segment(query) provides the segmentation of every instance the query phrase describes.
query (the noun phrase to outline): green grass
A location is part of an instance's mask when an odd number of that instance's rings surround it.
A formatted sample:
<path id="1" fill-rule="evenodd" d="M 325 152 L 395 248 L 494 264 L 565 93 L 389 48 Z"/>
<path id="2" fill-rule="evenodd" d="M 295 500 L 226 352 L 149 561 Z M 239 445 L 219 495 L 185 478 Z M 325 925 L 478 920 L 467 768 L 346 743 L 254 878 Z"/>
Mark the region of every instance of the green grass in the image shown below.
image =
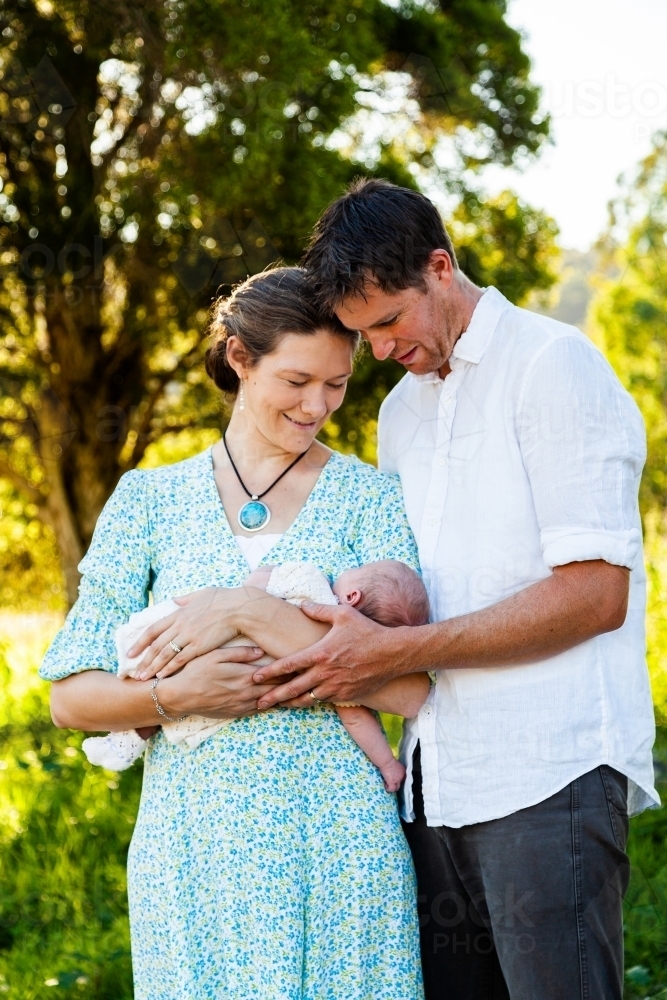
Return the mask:
<path id="1" fill-rule="evenodd" d="M 119 776 L 91 766 L 80 751 L 81 735 L 53 729 L 48 711 L 48 686 L 36 680 L 36 667 L 45 639 L 24 634 L 22 643 L 0 647 L 0 687 L 3 693 L 0 709 L 0 992 L 20 1000 L 41 1000 L 66 994 L 84 1000 L 131 1000 L 132 984 L 126 897 L 125 863 L 140 791 L 141 771 L 139 766 Z"/>
<path id="2" fill-rule="evenodd" d="M 84 1000 L 132 1000 L 125 871 L 126 857 L 140 795 L 141 765 L 118 775 L 91 766 L 80 751 L 81 735 L 54 730 L 48 712 L 48 686 L 37 679 L 36 668 L 56 620 L 45 623 L 16 617 L 12 622 L 13 642 L 0 642 L 0 950 L 0 995 L 21 1000 L 68 997 Z M 649 811 L 632 821 L 630 843 L 633 873 L 626 903 L 626 1000 L 667 999 L 667 809 Z M 661 791 L 667 799 L 667 730 L 660 730 L 657 751 Z M 399 720 L 385 716 L 390 738 L 395 745 L 399 732 Z M 8 633 L 6 618 L 0 630 Z"/>
<path id="3" fill-rule="evenodd" d="M 647 811 L 631 821 L 629 849 L 632 865 L 632 877 L 625 903 L 626 993 L 627 1000 L 642 1000 L 646 998 L 667 1000 L 667 808 Z M 656 761 L 657 783 L 663 801 L 667 803 L 667 730 L 660 727 L 656 744 Z"/>

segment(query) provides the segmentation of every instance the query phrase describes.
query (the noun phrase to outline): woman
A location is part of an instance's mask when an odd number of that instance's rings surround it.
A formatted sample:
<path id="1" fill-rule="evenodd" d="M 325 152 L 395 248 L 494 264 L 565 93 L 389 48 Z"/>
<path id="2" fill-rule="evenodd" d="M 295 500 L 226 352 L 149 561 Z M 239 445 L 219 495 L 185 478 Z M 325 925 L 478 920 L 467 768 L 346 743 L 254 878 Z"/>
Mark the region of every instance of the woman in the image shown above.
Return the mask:
<path id="1" fill-rule="evenodd" d="M 188 754 L 155 735 L 146 757 L 142 800 L 127 864 L 136 1000 L 250 1000 L 420 1000 L 422 993 L 412 866 L 392 798 L 385 792 L 378 773 L 348 736 L 329 705 L 252 714 L 265 687 L 251 683 L 253 651 L 215 649 L 157 685 L 115 678 L 114 629 L 149 601 L 210 587 L 239 587 L 251 567 L 290 560 L 315 562 L 332 580 L 346 568 L 389 557 L 417 567 L 416 553 L 396 481 L 353 459 L 334 453 L 314 439 L 326 420 L 342 403 L 358 339 L 334 320 L 318 317 L 305 296 L 302 272 L 282 267 L 250 279 L 214 307 L 212 348 L 206 366 L 219 388 L 237 396 L 225 440 L 192 459 L 176 465 L 125 474 L 101 516 L 84 563 L 80 597 L 46 657 L 41 676 L 53 680 L 52 711 L 56 725 L 88 730 L 141 728 L 187 713 L 236 719 Z M 274 657 L 304 647 L 320 636 L 322 627 L 293 607 L 266 596 L 263 623 L 244 622 L 252 638 Z"/>

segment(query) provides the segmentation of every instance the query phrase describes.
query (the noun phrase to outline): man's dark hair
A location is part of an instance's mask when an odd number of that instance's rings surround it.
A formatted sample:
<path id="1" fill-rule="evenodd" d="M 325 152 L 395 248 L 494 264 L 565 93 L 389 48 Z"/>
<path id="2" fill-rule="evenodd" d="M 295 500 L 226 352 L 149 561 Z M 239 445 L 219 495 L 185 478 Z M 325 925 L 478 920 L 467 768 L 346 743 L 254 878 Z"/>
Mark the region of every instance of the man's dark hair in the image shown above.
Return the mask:
<path id="1" fill-rule="evenodd" d="M 424 273 L 433 250 L 443 249 L 449 254 L 454 268 L 458 268 L 454 248 L 437 209 L 429 199 L 419 193 L 382 180 L 361 178 L 354 181 L 346 193 L 327 208 L 316 224 L 311 242 L 301 263 L 310 272 L 312 288 L 320 306 L 332 312 L 348 296 L 363 295 L 364 285 L 370 281 L 386 292 L 394 292 L 410 287 L 424 288 Z"/>

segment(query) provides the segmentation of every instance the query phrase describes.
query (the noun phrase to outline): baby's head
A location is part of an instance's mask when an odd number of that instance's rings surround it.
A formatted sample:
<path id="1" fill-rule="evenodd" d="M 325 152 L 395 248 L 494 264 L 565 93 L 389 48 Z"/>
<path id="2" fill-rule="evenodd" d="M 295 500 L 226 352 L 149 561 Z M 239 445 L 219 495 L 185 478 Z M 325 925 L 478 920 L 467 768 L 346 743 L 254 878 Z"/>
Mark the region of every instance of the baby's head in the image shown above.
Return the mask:
<path id="1" fill-rule="evenodd" d="M 332 589 L 341 604 L 348 604 L 380 624 L 391 627 L 404 625 L 413 626 L 427 624 L 429 617 L 429 601 L 423 582 L 417 573 L 402 562 L 394 560 L 384 560 L 344 571 L 336 580 Z"/>

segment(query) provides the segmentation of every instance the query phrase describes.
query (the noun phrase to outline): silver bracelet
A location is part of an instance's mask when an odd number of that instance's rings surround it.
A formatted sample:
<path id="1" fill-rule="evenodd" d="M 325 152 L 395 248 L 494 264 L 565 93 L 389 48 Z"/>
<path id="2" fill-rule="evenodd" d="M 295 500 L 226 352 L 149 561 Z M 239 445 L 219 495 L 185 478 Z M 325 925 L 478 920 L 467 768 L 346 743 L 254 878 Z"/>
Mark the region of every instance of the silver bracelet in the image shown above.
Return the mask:
<path id="1" fill-rule="evenodd" d="M 168 716 L 160 704 L 157 697 L 155 690 L 160 679 L 157 677 L 151 682 L 150 692 L 157 711 L 162 717 L 171 722 L 182 722 L 188 715 L 184 715 L 177 719 Z"/>

